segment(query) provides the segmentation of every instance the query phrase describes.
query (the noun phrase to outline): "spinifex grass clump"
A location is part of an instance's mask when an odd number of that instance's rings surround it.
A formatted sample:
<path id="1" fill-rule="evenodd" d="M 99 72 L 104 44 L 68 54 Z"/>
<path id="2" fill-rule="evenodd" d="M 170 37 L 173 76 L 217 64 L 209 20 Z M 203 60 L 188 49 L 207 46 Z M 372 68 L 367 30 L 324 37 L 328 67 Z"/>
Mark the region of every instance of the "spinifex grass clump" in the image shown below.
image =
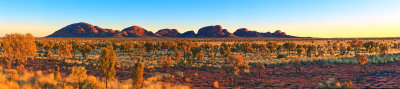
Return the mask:
<path id="1" fill-rule="evenodd" d="M 225 63 L 227 63 L 223 66 L 226 67 L 223 69 L 226 69 L 227 73 L 234 73 L 232 74 L 238 76 L 238 74 L 240 71 L 240 69 L 248 69 L 251 67 L 249 66 L 247 61 L 243 60 L 243 57 L 240 55 L 234 55 L 230 56 L 230 57 L 226 59 Z"/>
<path id="2" fill-rule="evenodd" d="M 337 80 L 333 78 L 330 78 L 326 81 L 318 84 L 318 88 L 323 89 L 339 89 L 337 88 L 342 89 L 355 89 L 353 84 L 350 80 L 350 82 L 345 82 L 343 83 L 337 82 Z"/>
<path id="3" fill-rule="evenodd" d="M 80 84 L 84 81 L 83 80 L 87 78 L 87 73 L 86 75 L 87 69 L 86 71 L 85 67 L 78 67 L 74 66 L 73 68 L 72 66 L 72 71 L 70 75 L 70 79 L 74 80 L 75 83 L 78 83 L 78 87 L 80 88 L 82 87 L 81 85 L 83 84 Z"/>

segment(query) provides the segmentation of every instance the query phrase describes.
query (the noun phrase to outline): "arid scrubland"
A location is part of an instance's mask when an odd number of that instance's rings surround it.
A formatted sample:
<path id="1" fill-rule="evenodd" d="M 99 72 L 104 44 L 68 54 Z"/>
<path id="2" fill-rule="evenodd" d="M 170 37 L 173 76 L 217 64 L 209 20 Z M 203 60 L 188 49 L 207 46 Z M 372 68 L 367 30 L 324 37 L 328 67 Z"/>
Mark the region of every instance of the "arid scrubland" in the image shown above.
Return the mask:
<path id="1" fill-rule="evenodd" d="M 180 38 L 176 39 L 170 38 L 95 38 L 35 38 L 29 34 L 10 34 L 1 39 L 1 59 L 0 88 L 5 89 L 10 88 L 14 89 L 19 88 L 23 89 L 34 88 L 58 88 L 67 89 L 71 88 L 98 89 L 108 88 L 113 89 L 126 89 L 137 88 L 150 89 L 171 88 L 175 89 L 196 88 L 301 88 L 366 88 L 356 80 L 363 81 L 358 79 L 344 79 L 339 76 L 333 78 L 342 78 L 338 80 L 333 79 L 329 73 L 342 73 L 330 70 L 339 70 L 341 66 L 347 66 L 348 70 L 358 70 L 354 76 L 359 76 L 384 72 L 397 73 L 396 67 L 400 61 L 399 49 L 400 45 L 398 39 L 381 38 L 359 39 L 324 39 L 302 38 L 256 38 L 252 39 L 248 38 L 212 38 L 208 39 L 204 38 Z M 321 81 L 314 81 L 308 85 L 295 86 L 297 84 L 288 84 L 283 80 L 279 82 L 276 76 L 285 77 L 297 77 L 313 75 L 314 71 L 324 72 L 320 76 Z M 376 68 L 384 68 L 385 71 L 381 70 L 372 70 Z M 247 75 L 255 79 L 246 79 Z M 210 77 L 208 80 L 203 77 Z M 216 74 L 221 76 L 211 75 Z M 385 65 L 388 67 L 381 67 Z"/>

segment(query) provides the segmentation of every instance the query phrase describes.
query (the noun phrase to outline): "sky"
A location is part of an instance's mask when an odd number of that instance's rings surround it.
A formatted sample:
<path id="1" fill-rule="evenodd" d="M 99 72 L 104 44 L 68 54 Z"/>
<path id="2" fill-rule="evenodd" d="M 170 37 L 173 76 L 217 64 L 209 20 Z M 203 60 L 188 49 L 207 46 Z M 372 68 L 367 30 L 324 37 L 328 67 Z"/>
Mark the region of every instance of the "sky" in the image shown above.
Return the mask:
<path id="1" fill-rule="evenodd" d="M 290 35 L 306 37 L 331 38 L 342 37 L 400 37 L 400 0 L 0 0 L 0 36 L 4 36 L 4 34 L 17 33 L 31 33 L 37 37 L 43 37 L 49 35 L 67 25 L 80 22 L 84 22 L 105 28 L 120 30 L 130 26 L 137 25 L 154 32 L 165 28 L 178 29 L 181 33 L 192 30 L 196 32 L 202 27 L 214 25 L 220 25 L 232 33 L 237 29 L 242 28 L 247 28 L 250 30 L 261 32 L 273 32 L 277 30 L 283 31 Z"/>

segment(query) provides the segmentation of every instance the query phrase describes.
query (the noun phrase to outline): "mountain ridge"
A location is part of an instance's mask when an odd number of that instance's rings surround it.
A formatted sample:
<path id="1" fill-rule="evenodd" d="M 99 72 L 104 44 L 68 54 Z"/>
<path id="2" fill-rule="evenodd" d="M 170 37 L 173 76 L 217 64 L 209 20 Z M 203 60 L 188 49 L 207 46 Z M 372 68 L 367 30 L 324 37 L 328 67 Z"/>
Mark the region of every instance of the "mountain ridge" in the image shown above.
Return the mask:
<path id="1" fill-rule="evenodd" d="M 91 24 L 83 22 L 78 22 L 80 23 L 74 23 L 66 26 L 62 28 L 47 36 L 45 37 L 55 37 L 53 38 L 62 37 L 165 37 L 188 38 L 225 38 L 248 37 L 255 37 L 278 38 L 310 38 L 308 37 L 300 37 L 288 35 L 284 32 L 278 30 L 273 33 L 269 32 L 262 33 L 262 32 L 253 31 L 249 30 L 246 28 L 241 28 L 236 30 L 235 32 L 231 33 L 226 29 L 223 29 L 221 25 L 207 26 L 203 27 L 198 30 L 197 35 L 193 30 L 191 31 L 187 31 L 183 33 L 181 33 L 176 29 L 171 29 L 167 28 L 158 30 L 156 33 L 149 31 L 142 27 L 134 25 L 123 29 L 121 31 L 117 30 L 102 28 L 98 26 L 95 26 Z"/>

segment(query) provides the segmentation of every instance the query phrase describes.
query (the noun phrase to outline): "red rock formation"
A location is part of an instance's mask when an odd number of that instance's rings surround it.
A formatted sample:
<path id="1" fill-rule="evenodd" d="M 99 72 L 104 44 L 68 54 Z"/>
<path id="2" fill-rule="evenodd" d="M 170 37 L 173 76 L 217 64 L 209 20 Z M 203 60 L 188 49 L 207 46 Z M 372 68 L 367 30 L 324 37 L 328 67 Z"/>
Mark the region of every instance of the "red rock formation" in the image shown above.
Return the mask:
<path id="1" fill-rule="evenodd" d="M 196 37 L 196 35 L 194 31 L 189 31 L 185 32 L 182 34 L 177 37 L 186 38 L 191 38 Z"/>
<path id="2" fill-rule="evenodd" d="M 232 33 L 230 33 L 227 29 L 223 29 L 222 32 L 224 32 L 225 36 L 230 37 L 238 37 L 236 36 Z"/>
<path id="3" fill-rule="evenodd" d="M 148 31 L 145 29 L 141 27 L 137 26 L 132 26 L 127 28 L 126 28 L 121 31 L 123 31 L 127 32 L 129 37 L 137 37 L 150 36 L 154 36 L 154 33 L 150 31 Z"/>
<path id="4" fill-rule="evenodd" d="M 273 33 L 280 34 L 283 32 L 279 30 L 278 30 Z"/>
<path id="5" fill-rule="evenodd" d="M 108 37 L 115 32 L 111 29 L 104 29 L 97 26 L 94 26 L 90 24 L 82 22 L 78 23 L 75 23 L 62 28 L 62 29 L 59 30 L 48 36 L 46 37 Z"/>
<path id="6" fill-rule="evenodd" d="M 295 38 L 294 36 L 286 35 L 286 33 L 279 30 L 278 30 L 273 33 L 268 32 L 266 33 L 261 33 L 254 31 L 250 31 L 246 28 L 242 28 L 237 30 L 232 34 L 228 30 L 224 29 L 219 25 L 211 26 L 207 26 L 200 29 L 199 30 L 197 35 L 194 31 L 189 31 L 182 34 L 181 34 L 175 29 L 162 29 L 156 32 L 156 34 L 141 27 L 137 26 L 133 26 L 126 28 L 121 31 L 109 29 L 106 29 L 86 23 L 82 22 L 79 23 L 75 23 L 67 26 L 59 30 L 48 36 L 46 37 L 140 37 L 147 36 L 168 37 L 178 37 L 191 38 L 195 37 L 206 38 L 214 38 L 235 37 L 268 37 L 289 38 Z"/>
<path id="7" fill-rule="evenodd" d="M 245 28 L 241 28 L 241 29 L 236 30 L 233 34 L 239 37 L 263 37 L 262 34 L 256 31 L 249 31 L 249 30 Z"/>
<path id="8" fill-rule="evenodd" d="M 160 30 L 155 33 L 155 36 L 160 37 L 177 37 L 181 34 L 175 29 L 162 29 Z"/>
<path id="9" fill-rule="evenodd" d="M 217 26 L 210 26 L 204 27 L 200 29 L 199 30 L 197 34 L 198 37 L 212 38 L 227 37 L 232 37 L 232 34 L 226 34 L 230 32 L 227 32 L 227 29 L 225 32 L 223 31 L 221 26 L 219 25 L 215 25 Z"/>

